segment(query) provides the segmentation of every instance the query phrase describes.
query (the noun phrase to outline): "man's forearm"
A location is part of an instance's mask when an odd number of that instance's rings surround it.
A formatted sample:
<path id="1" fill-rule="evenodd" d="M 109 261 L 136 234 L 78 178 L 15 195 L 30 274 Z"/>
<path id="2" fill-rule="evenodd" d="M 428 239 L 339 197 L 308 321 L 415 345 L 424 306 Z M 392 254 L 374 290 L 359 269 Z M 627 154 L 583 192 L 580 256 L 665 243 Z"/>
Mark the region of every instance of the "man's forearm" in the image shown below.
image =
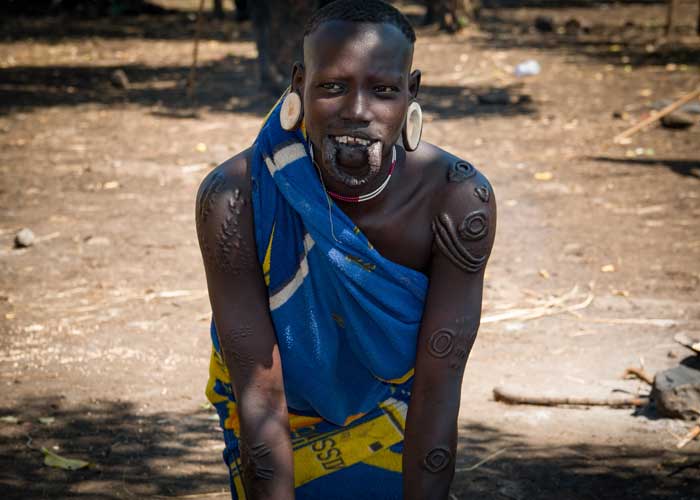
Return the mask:
<path id="1" fill-rule="evenodd" d="M 403 462 L 404 500 L 439 500 L 448 498 L 450 486 L 454 474 L 456 447 L 456 416 L 459 408 L 453 408 L 454 402 L 443 398 L 440 392 L 431 394 L 414 387 L 407 418 Z"/>
<path id="2" fill-rule="evenodd" d="M 241 437 L 240 442 L 243 480 L 248 500 L 259 500 L 276 499 L 286 500 L 294 498 L 294 483 L 293 456 L 286 407 L 276 407 L 268 405 L 261 405 L 256 402 L 244 399 L 238 403 L 239 415 L 241 423 Z"/>

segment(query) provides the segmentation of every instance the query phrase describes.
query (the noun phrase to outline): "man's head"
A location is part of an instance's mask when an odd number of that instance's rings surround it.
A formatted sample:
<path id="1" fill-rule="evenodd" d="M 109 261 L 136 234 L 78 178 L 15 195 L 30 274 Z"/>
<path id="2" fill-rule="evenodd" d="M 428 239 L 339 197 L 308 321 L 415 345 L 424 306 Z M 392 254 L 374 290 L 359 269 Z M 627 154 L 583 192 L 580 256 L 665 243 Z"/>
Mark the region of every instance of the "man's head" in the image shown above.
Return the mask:
<path id="1" fill-rule="evenodd" d="M 316 12 L 307 24 L 304 40 L 304 63 L 295 64 L 292 77 L 292 88 L 302 96 L 307 130 L 324 171 L 336 180 L 349 187 L 359 187 L 371 182 L 379 172 L 383 159 L 391 154 L 391 148 L 398 140 L 410 100 L 416 96 L 420 82 L 420 71 L 410 73 L 415 35 L 406 18 L 392 6 L 380 0 L 337 0 Z"/>

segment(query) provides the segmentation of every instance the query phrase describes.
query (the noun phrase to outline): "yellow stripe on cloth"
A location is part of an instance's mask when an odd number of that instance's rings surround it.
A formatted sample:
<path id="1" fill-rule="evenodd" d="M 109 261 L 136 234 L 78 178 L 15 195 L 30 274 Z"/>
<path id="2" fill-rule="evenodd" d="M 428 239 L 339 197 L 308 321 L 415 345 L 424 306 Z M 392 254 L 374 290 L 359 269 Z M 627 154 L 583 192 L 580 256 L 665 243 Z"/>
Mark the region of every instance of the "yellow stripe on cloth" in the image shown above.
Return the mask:
<path id="1" fill-rule="evenodd" d="M 399 401 L 389 399 L 384 413 L 366 422 L 347 428 L 340 428 L 324 433 L 315 433 L 313 428 L 300 429 L 293 437 L 294 475 L 295 489 L 312 481 L 358 463 L 362 463 L 395 472 L 401 473 L 401 454 L 393 452 L 388 448 L 404 440 L 403 428 L 399 426 L 398 421 L 405 422 L 405 418 L 400 416 L 400 409 L 394 408 Z M 242 481 L 237 467 L 233 464 L 231 471 L 234 486 L 239 497 L 244 500 Z M 389 413 L 389 408 L 397 411 L 398 419 Z"/>
<path id="2" fill-rule="evenodd" d="M 395 452 L 390 449 L 385 449 L 369 457 L 363 461 L 364 464 L 369 465 L 394 472 L 401 474 L 402 472 L 402 454 Z"/>
<path id="3" fill-rule="evenodd" d="M 270 282 L 271 257 L 272 244 L 274 236 L 275 228 L 274 222 L 271 232 L 264 259 L 262 268 L 264 276 L 266 286 L 269 286 Z"/>

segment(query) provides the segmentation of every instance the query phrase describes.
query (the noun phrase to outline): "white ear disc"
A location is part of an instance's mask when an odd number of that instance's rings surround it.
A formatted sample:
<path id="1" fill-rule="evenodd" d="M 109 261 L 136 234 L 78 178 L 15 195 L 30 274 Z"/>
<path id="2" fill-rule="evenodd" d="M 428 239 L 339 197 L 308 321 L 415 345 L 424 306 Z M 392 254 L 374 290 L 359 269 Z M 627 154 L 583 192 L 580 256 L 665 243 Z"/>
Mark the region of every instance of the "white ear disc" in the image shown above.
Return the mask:
<path id="1" fill-rule="evenodd" d="M 406 148 L 410 151 L 416 150 L 421 139 L 423 122 L 422 114 L 422 110 L 418 102 L 412 101 L 409 105 L 407 112 L 407 115 L 405 129 L 405 135 L 404 139 Z"/>
<path id="2" fill-rule="evenodd" d="M 301 97 L 295 92 L 290 92 L 284 99 L 280 112 L 280 124 L 283 129 L 289 131 L 294 130 L 298 125 L 301 117 L 302 109 Z"/>

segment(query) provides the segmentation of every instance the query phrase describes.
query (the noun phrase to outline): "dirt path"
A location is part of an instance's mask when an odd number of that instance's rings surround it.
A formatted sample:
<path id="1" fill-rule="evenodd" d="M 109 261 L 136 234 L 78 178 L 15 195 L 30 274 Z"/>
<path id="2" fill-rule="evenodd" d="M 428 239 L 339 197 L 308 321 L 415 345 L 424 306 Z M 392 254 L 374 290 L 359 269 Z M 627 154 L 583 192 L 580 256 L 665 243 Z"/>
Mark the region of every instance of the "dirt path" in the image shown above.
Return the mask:
<path id="1" fill-rule="evenodd" d="M 421 31 L 415 62 L 425 73 L 421 100 L 427 115 L 424 138 L 474 162 L 492 181 L 500 204 L 497 246 L 488 271 L 483 325 L 465 376 L 460 423 L 460 454 L 453 491 L 456 497 L 494 499 L 698 498 L 699 441 L 678 452 L 674 446 L 689 424 L 653 417 L 653 411 L 511 407 L 492 401 L 495 385 L 515 384 L 538 393 L 610 395 L 613 390 L 646 391 L 644 384 L 619 379 L 625 367 L 643 365 L 649 373 L 677 364 L 687 356 L 671 339 L 677 331 L 700 332 L 700 124 L 684 132 L 652 127 L 625 145 L 613 145 L 611 137 L 644 115 L 656 101 L 675 98 L 700 84 L 700 41 L 690 35 L 659 42 L 664 5 L 599 5 L 593 8 L 486 9 L 481 26 L 454 37 Z M 202 393 L 207 374 L 209 306 L 194 231 L 193 202 L 197 184 L 209 169 L 250 143 L 271 100 L 255 91 L 255 47 L 245 26 L 232 36 L 233 23 L 212 23 L 201 51 L 203 62 L 196 118 L 189 115 L 181 96 L 191 50 L 186 18 L 174 16 L 156 20 L 140 19 L 123 29 L 97 22 L 68 23 L 51 21 L 32 20 L 5 27 L 9 34 L 0 46 L 0 385 L 4 388 L 0 416 L 19 418 L 19 423 L 0 422 L 0 484 L 6 498 L 133 498 L 217 492 L 227 488 L 218 425 Z M 492 321 L 507 309 L 532 308 L 562 297 L 564 305 L 585 304 L 580 310 L 529 320 Z M 592 29 L 576 37 L 528 29 L 537 15 L 550 15 L 558 25 L 573 17 Z M 92 469 L 71 472 L 43 467 L 40 447 L 96 463 Z M 540 75 L 519 80 L 512 76 L 513 65 L 533 57 L 543 67 Z M 40 240 L 28 250 L 11 248 L 16 230 L 30 226 Z M 132 83 L 128 91 L 113 88 L 108 76 L 123 67 Z M 507 94 L 508 103 L 484 105 L 478 97 L 496 89 Z"/>

